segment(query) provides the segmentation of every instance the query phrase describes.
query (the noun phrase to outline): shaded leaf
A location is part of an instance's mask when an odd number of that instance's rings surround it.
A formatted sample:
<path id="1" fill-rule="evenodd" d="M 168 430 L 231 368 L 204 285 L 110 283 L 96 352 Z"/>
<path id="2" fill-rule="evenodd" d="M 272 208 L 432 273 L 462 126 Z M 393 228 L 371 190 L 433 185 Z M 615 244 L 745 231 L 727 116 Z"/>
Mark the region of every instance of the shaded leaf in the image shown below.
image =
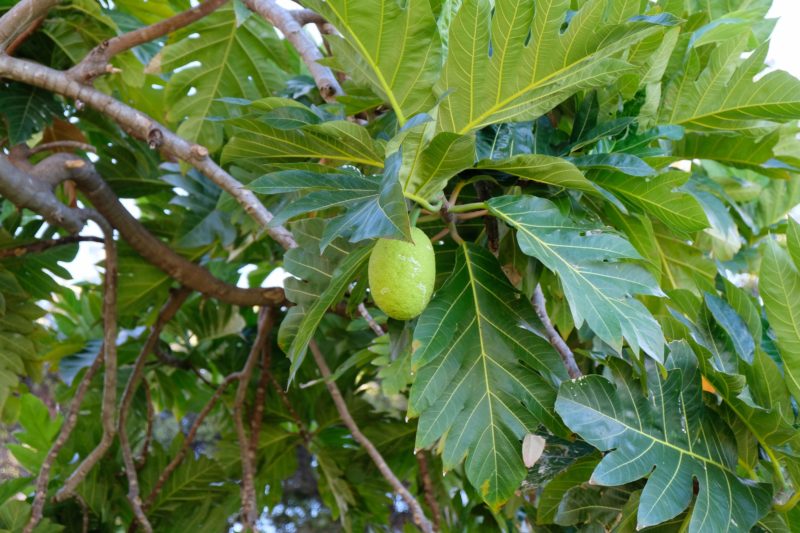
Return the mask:
<path id="1" fill-rule="evenodd" d="M 632 298 L 634 294 L 661 296 L 661 292 L 652 276 L 642 267 L 630 261 L 641 258 L 628 241 L 618 235 L 605 230 L 576 222 L 562 215 L 555 205 L 547 200 L 530 196 L 507 196 L 492 198 L 488 203 L 490 212 L 515 229 L 523 252 L 537 259 L 559 276 L 577 327 L 586 321 L 597 336 L 616 350 L 621 351 L 624 337 L 635 351 L 642 349 L 657 361 L 662 359 L 664 339 L 659 325 L 642 303 Z"/>

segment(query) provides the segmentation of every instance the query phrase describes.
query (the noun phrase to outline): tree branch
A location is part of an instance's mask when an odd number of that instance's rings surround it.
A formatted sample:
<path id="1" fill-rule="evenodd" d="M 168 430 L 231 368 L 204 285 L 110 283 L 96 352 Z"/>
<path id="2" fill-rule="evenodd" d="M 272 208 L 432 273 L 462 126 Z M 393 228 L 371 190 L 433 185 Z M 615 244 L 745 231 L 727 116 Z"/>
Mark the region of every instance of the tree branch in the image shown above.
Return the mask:
<path id="1" fill-rule="evenodd" d="M 183 285 L 202 293 L 234 305 L 253 305 L 278 304 L 284 301 L 283 291 L 279 288 L 261 289 L 245 289 L 226 283 L 210 274 L 208 270 L 182 257 L 153 235 L 134 217 L 128 212 L 102 178 L 96 172 L 91 164 L 70 154 L 54 154 L 40 162 L 27 173 L 14 166 L 6 157 L 0 156 L 0 194 L 20 207 L 27 207 L 43 215 L 50 223 L 63 226 L 73 233 L 79 231 L 84 223 L 78 212 L 63 205 L 51 191 L 54 185 L 68 179 L 73 180 L 94 206 L 120 234 L 125 241 L 143 258 Z M 69 224 L 61 223 L 68 218 Z"/>
<path id="2" fill-rule="evenodd" d="M 410 508 L 416 525 L 425 533 L 433 533 L 433 528 L 430 522 L 425 516 L 419 503 L 400 481 L 385 461 L 378 450 L 361 431 L 349 412 L 347 405 L 336 384 L 331 378 L 331 372 L 315 340 L 311 340 L 309 347 L 325 381 L 327 387 L 342 420 L 348 428 L 356 441 L 362 446 L 373 461 L 383 476 L 392 487 L 403 499 Z"/>
<path id="3" fill-rule="evenodd" d="M 78 141 L 70 140 L 58 140 L 40 144 L 27 150 L 29 156 L 46 151 L 52 151 L 55 149 L 67 149 L 80 150 L 82 151 L 96 153 L 96 148 L 92 145 Z"/>
<path id="4" fill-rule="evenodd" d="M 240 378 L 242 372 L 238 371 L 225 377 L 210 399 L 198 414 L 186 435 L 180 449 L 176 455 L 164 469 L 148 495 L 143 505 L 144 510 L 151 508 L 167 480 L 180 464 L 188 451 L 203 421 L 214 407 L 225 390 L 230 384 Z"/>
<path id="5" fill-rule="evenodd" d="M 25 533 L 31 533 L 42 518 L 42 514 L 47 495 L 47 489 L 50 472 L 58 454 L 69 438 L 77 423 L 80 407 L 92 379 L 99 369 L 103 361 L 103 356 L 98 354 L 94 361 L 85 373 L 78 386 L 63 424 L 60 429 L 58 436 L 46 455 L 38 474 L 36 481 L 36 487 L 31 516 L 23 531 Z"/>
<path id="6" fill-rule="evenodd" d="M 150 445 L 152 439 L 153 421 L 155 416 L 151 391 L 149 384 L 145 377 L 142 382 L 146 400 L 147 415 L 145 435 L 141 453 L 139 457 L 136 461 L 136 467 L 139 468 L 143 467 L 146 461 Z"/>
<path id="7" fill-rule="evenodd" d="M 247 360 L 240 377 L 234 403 L 234 419 L 237 435 L 239 441 L 242 466 L 242 478 L 241 495 L 243 514 L 242 519 L 245 529 L 254 529 L 257 518 L 257 503 L 254 483 L 255 469 L 254 465 L 255 451 L 247 435 L 244 419 L 244 404 L 247 390 L 254 368 L 265 349 L 274 321 L 274 313 L 271 307 L 263 307 L 259 313 L 257 333 Z"/>
<path id="8" fill-rule="evenodd" d="M 203 3 L 169 18 L 150 25 L 118 36 L 103 42 L 92 50 L 77 64 L 67 71 L 67 75 L 82 83 L 90 82 L 95 78 L 109 71 L 109 61 L 116 55 L 159 38 L 191 24 L 205 17 L 227 2 L 227 0 L 208 0 Z"/>
<path id="9" fill-rule="evenodd" d="M 137 473 L 132 451 L 126 428 L 127 416 L 131 406 L 136 390 L 143 375 L 144 363 L 160 339 L 160 335 L 166 323 L 173 318 L 192 291 L 184 286 L 176 291 L 171 292 L 170 297 L 161 309 L 137 358 L 123 394 L 119 412 L 118 431 L 125 469 L 129 484 L 128 497 L 134 512 L 136 519 L 146 532 L 151 533 L 153 529 L 142 508 Z"/>
<path id="10" fill-rule="evenodd" d="M 426 451 L 421 449 L 416 452 L 416 456 L 423 488 L 425 500 L 431 510 L 433 526 L 436 531 L 440 530 L 441 524 L 441 511 L 435 493 L 430 473 Z"/>
<path id="11" fill-rule="evenodd" d="M 84 242 L 104 243 L 103 239 L 97 237 L 89 236 L 72 235 L 60 238 L 41 240 L 23 245 L 0 249 L 0 259 L 12 257 L 20 257 L 32 253 L 37 253 L 45 251 L 55 247 Z"/>
<path id="12" fill-rule="evenodd" d="M 375 334 L 380 337 L 385 334 L 385 332 L 382 326 L 378 324 L 369 312 L 364 304 L 360 303 L 358 306 L 359 313 L 366 321 Z"/>
<path id="13" fill-rule="evenodd" d="M 255 195 L 213 161 L 210 157 L 206 148 L 183 139 L 145 114 L 93 88 L 79 83 L 63 72 L 52 69 L 43 65 L 6 56 L 0 54 L 0 76 L 35 86 L 80 101 L 113 119 L 126 131 L 134 137 L 149 142 L 152 147 L 159 148 L 192 165 L 228 193 L 260 224 L 265 228 L 274 217 L 261 203 Z M 288 230 L 282 226 L 266 228 L 270 236 L 286 248 L 296 247 L 296 243 Z M 0 194 L 5 194 L 1 189 Z"/>
<path id="14" fill-rule="evenodd" d="M 318 61 L 324 58 L 316 44 L 303 29 L 301 24 L 290 11 L 283 8 L 274 0 L 244 0 L 247 7 L 269 21 L 274 26 L 282 32 L 286 38 L 296 49 L 314 79 L 322 97 L 328 102 L 335 102 L 337 96 L 344 94 L 340 85 L 330 68 L 321 65 Z"/>
<path id="15" fill-rule="evenodd" d="M 0 156 L 0 196 L 9 199 L 19 208 L 27 208 L 43 216 L 48 223 L 57 227 L 62 227 L 71 233 L 77 233 L 84 226 L 84 221 L 79 212 L 66 206 L 59 201 L 52 192 L 49 186 L 13 165 L 7 157 Z"/>
<path id="16" fill-rule="evenodd" d="M 103 312 L 104 341 L 103 339 L 105 369 L 101 419 L 103 431 L 101 441 L 89 455 L 82 461 L 65 482 L 61 489 L 56 494 L 55 501 L 63 501 L 73 495 L 77 487 L 93 467 L 102 457 L 112 444 L 116 431 L 115 417 L 116 413 L 117 355 L 117 276 L 118 270 L 116 246 L 114 240 L 113 229 L 100 214 L 90 210 L 83 210 L 87 219 L 93 220 L 103 231 L 105 243 L 105 262 Z"/>
<path id="17" fill-rule="evenodd" d="M 534 291 L 532 301 L 534 308 L 544 327 L 548 340 L 560 355 L 569 375 L 573 379 L 577 379 L 583 375 L 575 360 L 573 353 L 553 325 L 547 313 L 545 298 L 540 285 L 537 285 Z"/>
<path id="18" fill-rule="evenodd" d="M 4 53 L 10 45 L 21 35 L 28 31 L 30 27 L 34 25 L 38 19 L 46 15 L 48 11 L 58 3 L 58 0 L 22 0 L 14 6 L 0 18 L 0 53 Z"/>
<path id="19" fill-rule="evenodd" d="M 260 362 L 260 366 L 261 372 L 259 378 L 253 403 L 253 412 L 250 427 L 250 446 L 253 451 L 258 450 L 259 436 L 262 424 L 265 407 L 266 389 L 269 381 L 272 350 L 271 342 L 267 340 L 262 351 L 262 356 Z"/>

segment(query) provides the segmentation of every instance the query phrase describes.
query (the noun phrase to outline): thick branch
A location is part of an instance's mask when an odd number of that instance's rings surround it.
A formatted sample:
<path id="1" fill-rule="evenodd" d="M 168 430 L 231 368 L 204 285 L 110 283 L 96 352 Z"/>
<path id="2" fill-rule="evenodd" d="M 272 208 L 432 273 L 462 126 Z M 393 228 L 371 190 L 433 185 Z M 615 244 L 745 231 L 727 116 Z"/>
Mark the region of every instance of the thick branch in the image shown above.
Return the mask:
<path id="1" fill-rule="evenodd" d="M 173 318 L 192 291 L 183 287 L 171 293 L 168 300 L 160 311 L 152 328 L 140 351 L 122 397 L 118 426 L 118 431 L 126 473 L 129 483 L 128 498 L 131 503 L 136 519 L 146 532 L 152 532 L 152 528 L 142 508 L 137 473 L 132 451 L 126 428 L 127 417 L 136 391 L 143 374 L 144 363 L 158 342 L 162 331 L 167 322 Z"/>
<path id="2" fill-rule="evenodd" d="M 108 67 L 110 59 L 116 55 L 159 38 L 187 26 L 208 15 L 227 2 L 227 0 L 208 0 L 203 3 L 169 18 L 124 34 L 105 41 L 89 52 L 86 57 L 66 73 L 81 83 L 89 82 L 95 78 L 109 71 Z"/>
<path id="3" fill-rule="evenodd" d="M 267 20 L 283 33 L 286 38 L 296 49 L 312 76 L 323 98 L 329 102 L 335 102 L 336 97 L 344 93 L 331 69 L 319 63 L 323 56 L 316 44 L 303 29 L 301 24 L 291 11 L 284 9 L 274 0 L 244 0 L 247 7 Z"/>
<path id="4" fill-rule="evenodd" d="M 49 222 L 57 224 L 66 217 L 75 224 L 59 224 L 71 231 L 77 232 L 84 224 L 77 210 L 68 208 L 58 201 L 51 189 L 54 185 L 68 179 L 73 180 L 95 207 L 137 253 L 183 285 L 219 300 L 236 305 L 258 305 L 283 303 L 284 297 L 283 292 L 280 288 L 262 289 L 245 289 L 226 283 L 210 274 L 206 269 L 182 257 L 153 235 L 134 217 L 127 211 L 107 184 L 96 172 L 91 164 L 70 154 L 56 154 L 45 159 L 30 170 L 30 174 L 15 167 L 7 158 L 0 156 L 0 194 L 12 201 L 15 205 L 28 207 L 43 215 Z M 45 213 L 58 213 L 48 218 Z"/>
<path id="5" fill-rule="evenodd" d="M 31 533 L 42 518 L 42 513 L 46 498 L 50 472 L 58 454 L 65 444 L 77 424 L 80 407 L 92 379 L 99 369 L 103 361 L 103 356 L 99 354 L 85 373 L 78 386 L 63 424 L 60 429 L 58 436 L 45 457 L 37 477 L 34 500 L 32 506 L 32 514 L 24 529 L 24 533 Z"/>
<path id="6" fill-rule="evenodd" d="M 59 227 L 63 227 L 71 233 L 76 233 L 84 226 L 84 221 L 79 212 L 66 206 L 59 201 L 52 192 L 48 185 L 37 180 L 32 176 L 14 166 L 8 158 L 0 156 L 0 196 L 10 200 L 19 208 L 27 208 L 43 216 L 49 224 Z"/>
<path id="7" fill-rule="evenodd" d="M 58 0 L 22 0 L 11 8 L 8 12 L 0 18 L 0 53 L 5 52 L 8 46 L 20 36 L 26 32 L 40 18 L 46 15 L 48 11 L 58 3 Z"/>
<path id="8" fill-rule="evenodd" d="M 537 285 L 533 295 L 532 301 L 534 308 L 544 327 L 548 340 L 560 355 L 569 375 L 573 379 L 577 379 L 583 375 L 577 364 L 573 353 L 551 322 L 546 310 L 546 302 L 540 285 Z"/>
<path id="9" fill-rule="evenodd" d="M 0 76 L 48 90 L 61 95 L 78 100 L 115 120 L 123 129 L 136 138 L 148 141 L 153 148 L 157 147 L 192 165 L 236 199 L 249 215 L 265 228 L 274 216 L 261 203 L 255 195 L 213 161 L 209 156 L 207 148 L 191 143 L 177 135 L 145 114 L 91 87 L 78 83 L 65 73 L 33 62 L 0 55 Z M 288 249 L 297 245 L 290 232 L 281 226 L 267 228 L 271 237 Z"/>
<path id="10" fill-rule="evenodd" d="M 336 384 L 331 378 L 331 372 L 315 340 L 309 342 L 309 347 L 325 381 L 327 387 L 342 420 L 358 443 L 362 446 L 373 461 L 383 476 L 392 487 L 403 499 L 410 508 L 416 524 L 424 533 L 433 533 L 433 528 L 430 522 L 425 516 L 419 503 L 396 476 L 373 444 L 361 431 L 349 412 L 347 405 Z"/>
<path id="11" fill-rule="evenodd" d="M 117 281 L 118 267 L 116 247 L 114 240 L 113 229 L 100 214 L 90 210 L 85 210 L 87 218 L 96 222 L 103 232 L 105 243 L 105 270 L 104 279 L 103 320 L 104 334 L 103 347 L 105 370 L 101 418 L 103 431 L 100 443 L 96 447 L 76 468 L 57 493 L 55 499 L 61 502 L 73 495 L 77 487 L 110 447 L 116 434 L 116 409 L 117 357 Z"/>
<path id="12" fill-rule="evenodd" d="M 254 529 L 258 515 L 256 495 L 254 483 L 255 469 L 255 449 L 252 445 L 246 431 L 244 419 L 244 405 L 246 394 L 253 371 L 265 349 L 274 321 L 274 313 L 271 307 L 263 307 L 259 313 L 257 334 L 245 365 L 241 373 L 234 404 L 234 419 L 237 435 L 239 441 L 242 470 L 241 498 L 242 502 L 242 521 L 246 529 Z"/>

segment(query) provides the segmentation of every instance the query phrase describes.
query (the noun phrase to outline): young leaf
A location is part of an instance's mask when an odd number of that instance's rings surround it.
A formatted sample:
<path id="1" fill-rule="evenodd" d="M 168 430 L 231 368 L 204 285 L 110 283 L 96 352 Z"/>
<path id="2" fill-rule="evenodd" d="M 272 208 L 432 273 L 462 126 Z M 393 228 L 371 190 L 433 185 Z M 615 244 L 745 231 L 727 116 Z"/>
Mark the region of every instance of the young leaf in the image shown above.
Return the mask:
<path id="1" fill-rule="evenodd" d="M 614 384 L 598 374 L 562 384 L 555 408 L 568 426 L 601 451 L 610 451 L 593 472 L 592 483 L 615 486 L 634 481 L 649 475 L 638 508 L 638 528 L 658 524 L 679 514 L 689 505 L 693 495 L 693 478 L 699 481 L 699 490 L 688 527 L 690 533 L 719 530 L 747 531 L 767 511 L 770 501 L 770 492 L 736 477 L 736 450 L 728 429 L 715 417 L 706 413 L 702 402 L 700 376 L 695 359 L 686 343 L 676 342 L 670 345 L 670 354 L 666 362 L 667 372 L 665 376 L 651 365 L 648 374 L 649 396 L 642 394 L 640 381 L 632 376 L 629 368 L 619 364 L 614 365 Z"/>
<path id="2" fill-rule="evenodd" d="M 629 260 L 642 258 L 627 240 L 613 233 L 575 222 L 561 214 L 557 207 L 547 200 L 530 196 L 505 196 L 491 199 L 488 203 L 489 211 L 517 231 L 520 247 L 524 253 L 536 258 L 559 276 L 577 327 L 586 321 L 597 336 L 617 351 L 621 351 L 624 337 L 635 351 L 641 349 L 660 362 L 663 352 L 664 339 L 659 325 L 642 303 L 632 298 L 634 294 L 663 296 L 655 281 L 646 269 Z"/>
<path id="3" fill-rule="evenodd" d="M 567 377 L 563 364 L 548 342 L 533 332 L 537 321 L 531 305 L 506 280 L 496 260 L 488 251 L 475 245 L 465 244 L 460 249 L 453 273 L 418 320 L 414 335 L 413 367 L 419 369 L 411 391 L 409 412 L 419 416 L 416 447 L 429 447 L 439 439 L 445 469 L 455 468 L 466 455 L 466 476 L 486 502 L 495 507 L 507 500 L 519 486 L 526 472 L 522 459 L 520 441 L 541 424 L 560 434 L 564 429 L 551 410 L 556 393 L 544 375 L 557 382 Z"/>

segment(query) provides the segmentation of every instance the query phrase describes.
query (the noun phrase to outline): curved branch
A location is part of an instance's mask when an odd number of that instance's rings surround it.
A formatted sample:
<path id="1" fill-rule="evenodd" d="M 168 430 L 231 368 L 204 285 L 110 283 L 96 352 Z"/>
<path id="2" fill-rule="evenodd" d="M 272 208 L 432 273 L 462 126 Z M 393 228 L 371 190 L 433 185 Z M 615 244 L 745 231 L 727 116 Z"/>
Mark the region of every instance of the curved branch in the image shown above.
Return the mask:
<path id="1" fill-rule="evenodd" d="M 159 148 L 192 165 L 233 197 L 258 223 L 266 228 L 273 216 L 261 203 L 256 196 L 211 159 L 206 148 L 188 141 L 177 135 L 147 115 L 93 88 L 79 83 L 66 73 L 32 62 L 14 58 L 0 54 L 0 77 L 6 78 L 25 83 L 80 101 L 113 119 L 127 132 L 134 137 L 149 142 L 153 148 Z M 297 246 L 290 232 L 282 226 L 267 227 L 269 235 L 286 248 L 292 248 Z"/>
<path id="2" fill-rule="evenodd" d="M 115 418 L 116 414 L 117 352 L 117 278 L 118 270 L 116 246 L 114 240 L 113 229 L 100 214 L 90 210 L 84 210 L 86 217 L 98 224 L 103 232 L 106 252 L 105 263 L 103 308 L 104 348 L 104 382 L 101 417 L 103 434 L 100 442 L 75 469 L 55 496 L 55 501 L 64 501 L 73 495 L 77 487 L 88 473 L 106 452 L 113 442 L 116 432 Z"/>
<path id="3" fill-rule="evenodd" d="M 315 340 L 311 340 L 309 347 L 324 379 L 326 385 L 342 420 L 357 442 L 362 446 L 373 461 L 382 475 L 392 487 L 403 499 L 410 508 L 416 525 L 425 533 L 433 533 L 433 527 L 431 523 L 426 517 L 419 503 L 397 477 L 385 461 L 380 453 L 368 438 L 361 431 L 348 410 L 347 405 L 331 375 L 328 365 Z"/>
<path id="4" fill-rule="evenodd" d="M 19 208 L 27 208 L 43 216 L 48 223 L 54 226 L 62 227 L 71 233 L 77 233 L 84 225 L 84 221 L 79 212 L 64 205 L 56 198 L 47 184 L 37 181 L 34 177 L 14 166 L 8 158 L 0 156 L 0 196 L 10 200 Z"/>
<path id="5" fill-rule="evenodd" d="M 92 50 L 77 64 L 67 71 L 68 75 L 80 82 L 86 83 L 103 74 L 109 72 L 109 62 L 112 57 L 142 44 L 147 43 L 191 24 L 205 17 L 227 2 L 227 0 L 208 0 L 203 3 L 169 18 L 150 25 L 118 36 L 103 42 Z"/>
<path id="6" fill-rule="evenodd" d="M 65 444 L 77 424 L 80 407 L 92 379 L 99 369 L 103 361 L 103 357 L 99 353 L 82 378 L 77 388 L 65 420 L 54 443 L 49 450 L 44 460 L 37 476 L 35 494 L 30 518 L 22 533 L 31 533 L 42 518 L 44 505 L 46 500 L 50 471 L 58 454 Z"/>
<path id="7" fill-rule="evenodd" d="M 64 206 L 51 191 L 53 186 L 67 179 L 73 180 L 95 207 L 137 253 L 183 285 L 209 296 L 234 305 L 254 305 L 279 304 L 284 301 L 283 291 L 279 288 L 261 289 L 245 289 L 226 283 L 210 274 L 206 269 L 182 257 L 154 236 L 134 217 L 128 212 L 91 164 L 70 154 L 61 153 L 50 156 L 31 168 L 30 173 L 18 169 L 7 158 L 0 156 L 0 194 L 21 207 L 27 207 L 43 215 L 51 224 L 60 225 L 74 233 L 81 229 L 84 223 L 78 211 Z M 46 213 L 57 213 L 48 217 Z M 69 224 L 62 222 L 68 218 Z"/>
<path id="8" fill-rule="evenodd" d="M 283 33 L 286 38 L 296 49 L 314 79 L 322 97 L 329 102 L 335 102 L 337 96 L 344 94 L 340 85 L 330 68 L 323 66 L 318 61 L 324 58 L 316 44 L 303 29 L 302 25 L 292 12 L 283 8 L 274 0 L 244 0 L 247 7 L 269 21 L 274 26 Z"/>

